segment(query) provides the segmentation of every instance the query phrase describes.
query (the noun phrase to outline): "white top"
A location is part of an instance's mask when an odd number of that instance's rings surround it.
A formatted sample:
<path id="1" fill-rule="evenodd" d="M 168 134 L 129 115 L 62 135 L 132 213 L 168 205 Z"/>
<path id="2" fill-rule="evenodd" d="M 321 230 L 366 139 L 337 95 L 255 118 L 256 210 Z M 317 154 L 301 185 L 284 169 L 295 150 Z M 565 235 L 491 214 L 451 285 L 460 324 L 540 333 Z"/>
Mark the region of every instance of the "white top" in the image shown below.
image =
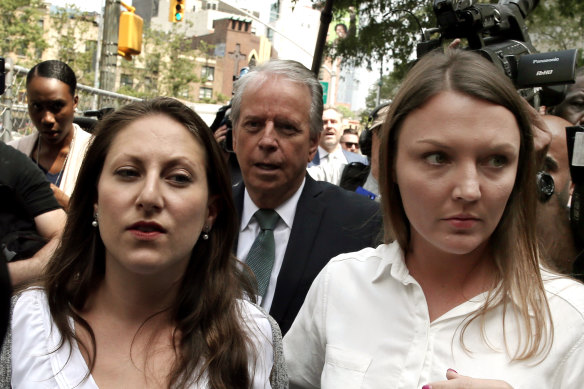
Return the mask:
<path id="1" fill-rule="evenodd" d="M 471 353 L 463 351 L 459 338 L 460 324 L 466 316 L 482 305 L 485 294 L 480 295 L 456 307 L 430 323 L 426 301 L 420 285 L 411 277 L 405 264 L 403 254 L 397 243 L 337 256 L 326 266 L 315 280 L 295 321 L 284 339 L 284 347 L 291 385 L 296 384 L 301 387 L 418 389 L 431 382 L 445 380 L 446 371 L 450 368 L 467 377 L 505 380 L 516 389 L 522 388 L 571 389 L 581 387 L 584 381 L 584 285 L 572 280 L 544 272 L 546 290 L 554 324 L 554 337 L 551 351 L 540 364 L 535 365 L 535 360 L 510 362 L 505 351 L 502 332 L 502 306 L 497 307 L 486 316 L 485 325 L 487 337 L 492 349 L 481 339 L 480 320 L 474 320 L 465 333 L 464 341 Z M 510 350 L 517 344 L 516 322 L 512 312 L 508 312 L 506 325 Z"/>
<path id="2" fill-rule="evenodd" d="M 315 165 L 307 167 L 307 171 L 314 180 L 319 181 L 325 181 L 338 186 L 340 184 L 343 172 L 347 164 L 347 163 L 337 159 L 325 164 Z"/>
<path id="3" fill-rule="evenodd" d="M 21 294 L 14 308 L 12 320 L 12 389 L 99 389 L 91 375 L 87 379 L 83 380 L 88 371 L 87 365 L 76 343 L 70 345 L 66 342 L 61 348 L 57 350 L 60 338 L 50 314 L 46 296 L 42 289 L 29 289 Z M 258 353 L 258 359 L 253 372 L 255 378 L 253 388 L 270 388 L 269 377 L 273 362 L 272 333 L 267 317 L 249 302 L 243 301 L 241 306 Z M 71 318 L 70 325 L 74 326 Z"/>
<path id="4" fill-rule="evenodd" d="M 287 200 L 275 209 L 280 217 L 274 230 L 275 252 L 275 257 L 270 279 L 266 293 L 263 299 L 259 296 L 259 304 L 269 313 L 276 287 L 278 275 L 282 266 L 284 257 L 288 243 L 291 230 L 296 212 L 297 204 L 305 184 L 305 178 L 301 185 L 295 193 Z M 237 257 L 244 262 L 254 241 L 259 234 L 260 230 L 259 222 L 253 217 L 258 208 L 252 200 L 245 188 L 243 206 L 237 250 Z"/>
<path id="5" fill-rule="evenodd" d="M 344 154 L 340 145 L 339 144 L 331 154 L 326 150 L 320 146 L 318 146 L 318 150 L 320 162 L 320 165 L 326 165 L 333 162 L 339 162 L 343 164 L 347 164 L 348 162 Z"/>
<path id="6" fill-rule="evenodd" d="M 66 195 L 71 196 L 74 188 L 79 171 L 92 137 L 92 135 L 82 129 L 77 124 L 73 123 L 73 128 L 74 134 L 71 142 L 70 149 L 63 172 L 59 187 Z M 39 135 L 38 131 L 30 135 L 8 142 L 8 144 L 30 157 L 35 145 L 37 144 Z"/>

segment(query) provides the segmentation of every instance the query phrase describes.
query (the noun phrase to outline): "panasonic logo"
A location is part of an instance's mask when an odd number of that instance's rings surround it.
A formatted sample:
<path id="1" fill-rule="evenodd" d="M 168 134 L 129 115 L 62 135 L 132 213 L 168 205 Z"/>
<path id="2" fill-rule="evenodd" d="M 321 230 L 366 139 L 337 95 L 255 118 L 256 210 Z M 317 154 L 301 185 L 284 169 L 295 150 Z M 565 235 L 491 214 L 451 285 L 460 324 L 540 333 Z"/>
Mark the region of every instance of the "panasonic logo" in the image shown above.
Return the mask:
<path id="1" fill-rule="evenodd" d="M 558 62 L 561 60 L 557 57 L 553 57 L 555 58 L 541 59 L 535 59 L 533 60 L 533 64 L 542 63 L 554 62 Z"/>
<path id="2" fill-rule="evenodd" d="M 541 71 L 537 71 L 536 73 L 536 76 L 540 76 L 551 75 L 553 72 L 553 70 L 545 70 Z"/>

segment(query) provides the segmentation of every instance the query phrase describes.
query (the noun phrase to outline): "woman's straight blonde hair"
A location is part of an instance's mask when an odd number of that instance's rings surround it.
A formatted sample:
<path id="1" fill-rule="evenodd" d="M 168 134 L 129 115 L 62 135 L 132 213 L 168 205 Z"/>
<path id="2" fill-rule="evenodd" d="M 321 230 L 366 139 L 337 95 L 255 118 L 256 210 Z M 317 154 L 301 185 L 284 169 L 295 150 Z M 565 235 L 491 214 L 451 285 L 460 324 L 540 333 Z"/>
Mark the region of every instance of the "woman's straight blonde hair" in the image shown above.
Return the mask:
<path id="1" fill-rule="evenodd" d="M 450 50 L 446 52 L 438 51 L 427 54 L 409 72 L 392 104 L 382 128 L 380 154 L 380 186 L 386 241 L 394 238 L 406 253 L 410 247 L 410 224 L 403 207 L 399 188 L 394 179 L 396 150 L 401 126 L 407 116 L 443 91 L 452 91 L 505 107 L 515 116 L 520 132 L 520 150 L 515 183 L 500 221 L 490 239 L 490 246 L 498 278 L 489 292 L 485 305 L 465 319 L 460 332 L 460 340 L 464 347 L 463 336 L 470 323 L 478 318 L 485 339 L 484 319 L 487 313 L 500 304 L 503 305 L 503 329 L 506 321 L 505 312 L 512 312 L 520 325 L 519 341 L 515 350 L 509 350 L 506 333 L 504 333 L 507 352 L 514 360 L 525 360 L 538 355 L 546 355 L 553 340 L 553 326 L 540 271 L 535 225 L 536 195 L 536 165 L 531 121 L 527 103 L 519 94 L 508 77 L 493 64 L 476 53 L 460 50 Z"/>

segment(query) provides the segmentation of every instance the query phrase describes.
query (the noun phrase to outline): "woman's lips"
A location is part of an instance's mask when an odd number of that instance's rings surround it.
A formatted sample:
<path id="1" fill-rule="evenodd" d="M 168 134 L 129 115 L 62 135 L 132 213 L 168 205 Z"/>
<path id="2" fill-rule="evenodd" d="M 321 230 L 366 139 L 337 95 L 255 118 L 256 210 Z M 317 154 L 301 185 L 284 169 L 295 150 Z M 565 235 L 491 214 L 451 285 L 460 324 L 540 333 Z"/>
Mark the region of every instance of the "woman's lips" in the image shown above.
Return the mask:
<path id="1" fill-rule="evenodd" d="M 481 221 L 477 218 L 471 217 L 451 217 L 451 218 L 444 219 L 452 226 L 457 229 L 469 229 L 473 227 Z"/>
<path id="2" fill-rule="evenodd" d="M 132 224 L 130 227 L 126 228 L 131 234 L 140 240 L 153 240 L 166 233 L 166 230 L 159 224 L 155 222 L 147 222 L 143 221 Z"/>

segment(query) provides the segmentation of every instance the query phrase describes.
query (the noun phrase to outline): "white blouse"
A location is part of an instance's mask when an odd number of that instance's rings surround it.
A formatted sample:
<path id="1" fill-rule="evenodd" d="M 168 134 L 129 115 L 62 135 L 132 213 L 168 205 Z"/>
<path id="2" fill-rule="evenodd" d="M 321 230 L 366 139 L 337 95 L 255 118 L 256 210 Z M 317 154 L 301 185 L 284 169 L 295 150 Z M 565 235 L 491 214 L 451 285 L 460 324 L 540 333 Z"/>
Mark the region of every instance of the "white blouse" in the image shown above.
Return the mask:
<path id="1" fill-rule="evenodd" d="M 581 387 L 584 381 L 584 285 L 570 279 L 543 272 L 545 288 L 553 320 L 554 336 L 550 352 L 541 363 L 537 364 L 537 359 L 511 362 L 505 351 L 502 321 L 503 308 L 498 306 L 486 315 L 484 322 L 488 344 L 481 338 L 480 319 L 475 320 L 467 329 L 463 339 L 468 352 L 462 347 L 459 337 L 462 321 L 483 304 L 486 294 L 477 296 L 430 322 L 427 305 L 423 291 L 406 267 L 401 249 L 394 243 L 338 256 L 331 260 L 315 280 L 295 321 L 284 339 L 285 358 L 288 364 L 291 387 L 420 389 L 424 384 L 445 380 L 446 371 L 450 368 L 467 377 L 505 380 L 515 388 L 560 388 L 571 389 Z M 513 352 L 519 340 L 512 302 L 506 316 L 507 344 Z"/>
<path id="2" fill-rule="evenodd" d="M 43 290 L 37 288 L 27 290 L 22 293 L 15 304 L 12 319 L 12 389 L 52 389 L 56 388 L 65 389 L 99 389 L 91 375 L 84 379 L 89 369 L 75 341 L 72 345 L 65 343 L 61 348 L 57 349 L 60 339 L 60 335 L 51 317 L 46 296 Z M 253 388 L 270 388 L 269 378 L 273 362 L 272 333 L 270 324 L 265 315 L 249 302 L 242 302 L 241 306 L 258 353 L 258 359 L 255 364 Z M 73 320 L 70 318 L 70 325 L 73 326 Z"/>

